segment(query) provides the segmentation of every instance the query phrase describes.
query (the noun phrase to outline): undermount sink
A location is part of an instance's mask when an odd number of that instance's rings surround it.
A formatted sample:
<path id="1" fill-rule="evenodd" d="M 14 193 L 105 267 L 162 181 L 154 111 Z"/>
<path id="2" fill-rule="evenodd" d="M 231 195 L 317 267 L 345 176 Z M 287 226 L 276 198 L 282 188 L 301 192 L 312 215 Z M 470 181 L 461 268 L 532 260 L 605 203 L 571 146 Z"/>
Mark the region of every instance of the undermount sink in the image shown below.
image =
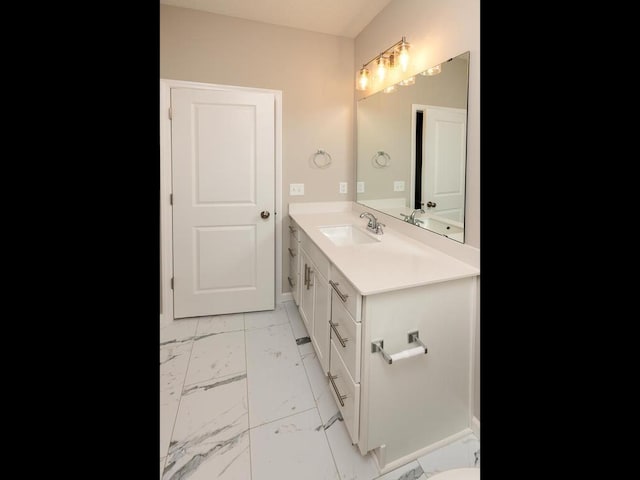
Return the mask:
<path id="1" fill-rule="evenodd" d="M 353 225 L 345 225 L 320 227 L 320 231 L 334 243 L 335 245 L 340 246 L 355 245 L 380 242 L 380 240 L 365 232 Z"/>

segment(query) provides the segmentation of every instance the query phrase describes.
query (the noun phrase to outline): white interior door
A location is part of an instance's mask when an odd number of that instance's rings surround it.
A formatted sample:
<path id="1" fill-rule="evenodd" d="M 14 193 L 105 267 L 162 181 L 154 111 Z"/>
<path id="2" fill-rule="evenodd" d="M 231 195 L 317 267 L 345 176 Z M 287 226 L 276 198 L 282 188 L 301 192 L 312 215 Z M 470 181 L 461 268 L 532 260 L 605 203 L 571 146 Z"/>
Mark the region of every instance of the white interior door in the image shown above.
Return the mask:
<path id="1" fill-rule="evenodd" d="M 425 210 L 456 221 L 462 222 L 464 217 L 465 168 L 466 150 L 466 110 L 462 109 L 443 107 L 427 106 L 425 112 L 424 129 L 425 133 L 424 142 L 424 152 L 425 158 L 422 183 L 423 187 L 422 198 Z M 436 207 L 428 208 L 429 202 L 435 203 Z"/>
<path id="2" fill-rule="evenodd" d="M 266 93 L 180 88 L 171 88 L 171 96 L 173 220 L 174 318 L 211 315 L 273 309 L 275 300 L 275 149 L 274 94 Z"/>

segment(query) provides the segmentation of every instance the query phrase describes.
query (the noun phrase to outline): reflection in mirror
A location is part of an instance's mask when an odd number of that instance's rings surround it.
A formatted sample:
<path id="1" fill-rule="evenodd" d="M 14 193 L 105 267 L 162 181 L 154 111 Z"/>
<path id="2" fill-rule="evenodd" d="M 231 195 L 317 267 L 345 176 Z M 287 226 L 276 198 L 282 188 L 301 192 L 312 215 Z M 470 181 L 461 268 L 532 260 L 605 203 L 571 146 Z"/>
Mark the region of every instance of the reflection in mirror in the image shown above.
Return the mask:
<path id="1" fill-rule="evenodd" d="M 415 225 L 464 243 L 465 181 L 466 167 L 466 137 L 469 51 L 358 101 L 357 112 L 357 202 Z"/>

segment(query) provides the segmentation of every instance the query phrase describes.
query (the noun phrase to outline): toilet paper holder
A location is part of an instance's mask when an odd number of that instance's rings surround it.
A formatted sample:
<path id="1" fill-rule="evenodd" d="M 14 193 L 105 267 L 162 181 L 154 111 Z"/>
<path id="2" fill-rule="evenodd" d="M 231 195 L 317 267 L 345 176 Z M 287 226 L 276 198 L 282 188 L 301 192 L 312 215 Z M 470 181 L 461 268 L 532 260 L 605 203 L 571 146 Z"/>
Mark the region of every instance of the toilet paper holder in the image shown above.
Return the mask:
<path id="1" fill-rule="evenodd" d="M 408 343 L 417 343 L 419 346 L 390 355 L 383 349 L 384 343 L 382 339 L 371 342 L 371 353 L 380 352 L 387 363 L 391 364 L 395 361 L 420 355 L 421 354 L 427 354 L 427 347 L 419 338 L 419 330 L 408 332 L 407 339 L 408 337 Z"/>

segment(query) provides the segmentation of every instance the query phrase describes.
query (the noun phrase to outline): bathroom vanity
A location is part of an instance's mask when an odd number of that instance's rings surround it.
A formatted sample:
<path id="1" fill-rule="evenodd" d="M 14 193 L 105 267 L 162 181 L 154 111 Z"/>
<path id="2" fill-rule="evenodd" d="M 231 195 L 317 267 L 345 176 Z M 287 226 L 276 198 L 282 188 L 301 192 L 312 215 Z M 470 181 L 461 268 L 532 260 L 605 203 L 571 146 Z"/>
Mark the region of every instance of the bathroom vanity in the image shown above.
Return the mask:
<path id="1" fill-rule="evenodd" d="M 321 204 L 290 204 L 290 259 L 289 282 L 292 286 L 293 295 L 351 439 L 363 455 L 371 450 L 382 474 L 471 432 L 472 348 L 477 314 L 476 310 L 479 268 L 407 236 L 391 226 L 383 226 L 384 233 L 377 235 L 366 230 L 367 219 L 358 217 L 365 209 L 349 202 L 330 202 L 325 209 Z"/>

